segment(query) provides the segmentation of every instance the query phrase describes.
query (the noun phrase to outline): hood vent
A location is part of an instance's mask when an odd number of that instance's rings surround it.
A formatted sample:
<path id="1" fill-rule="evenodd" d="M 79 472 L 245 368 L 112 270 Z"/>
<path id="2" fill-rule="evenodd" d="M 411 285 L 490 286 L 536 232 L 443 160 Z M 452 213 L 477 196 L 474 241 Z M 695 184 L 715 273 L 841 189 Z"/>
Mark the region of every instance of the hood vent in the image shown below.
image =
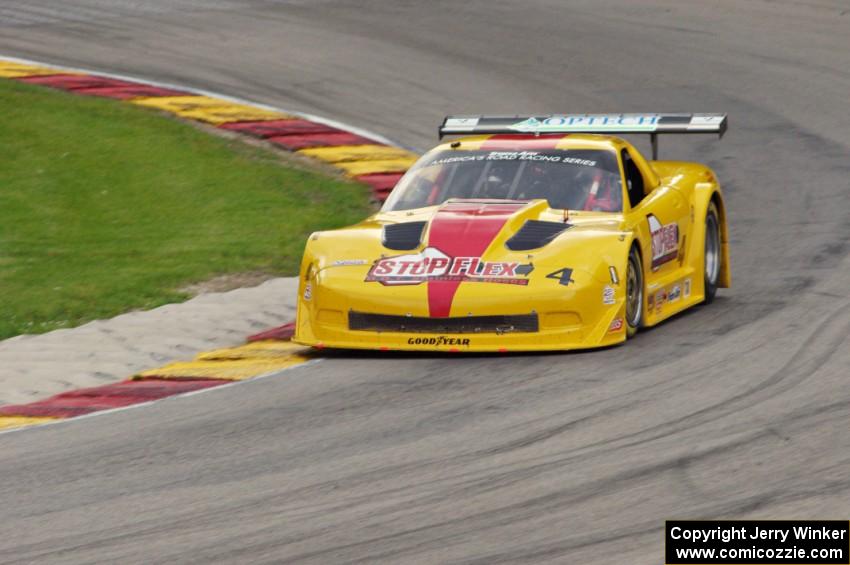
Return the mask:
<path id="1" fill-rule="evenodd" d="M 425 226 L 426 222 L 423 221 L 419 222 L 408 222 L 384 225 L 383 229 L 382 242 L 386 248 L 396 250 L 412 250 L 419 246 L 423 230 Z"/>
<path id="2" fill-rule="evenodd" d="M 556 237 L 572 225 L 566 223 L 532 220 L 527 220 L 520 230 L 506 242 L 506 247 L 513 251 L 523 251 L 540 248 L 548 244 Z"/>

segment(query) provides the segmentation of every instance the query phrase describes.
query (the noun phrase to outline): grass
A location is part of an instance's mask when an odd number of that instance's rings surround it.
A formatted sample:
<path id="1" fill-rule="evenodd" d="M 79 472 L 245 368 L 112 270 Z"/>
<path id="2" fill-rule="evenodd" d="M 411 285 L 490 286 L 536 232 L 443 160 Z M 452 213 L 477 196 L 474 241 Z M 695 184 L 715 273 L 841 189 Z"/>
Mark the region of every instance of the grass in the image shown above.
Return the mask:
<path id="1" fill-rule="evenodd" d="M 188 298 L 178 288 L 223 274 L 256 271 L 284 275 L 296 273 L 306 237 L 310 232 L 353 223 L 370 213 L 364 187 L 307 170 L 283 166 L 277 154 L 241 142 L 213 136 L 190 125 L 125 103 L 73 95 L 0 79 L 0 111 L 3 117 L 0 139 L 3 154 L 0 169 L 0 339 L 24 333 L 39 333 L 114 315 L 134 309 L 147 309 Z"/>

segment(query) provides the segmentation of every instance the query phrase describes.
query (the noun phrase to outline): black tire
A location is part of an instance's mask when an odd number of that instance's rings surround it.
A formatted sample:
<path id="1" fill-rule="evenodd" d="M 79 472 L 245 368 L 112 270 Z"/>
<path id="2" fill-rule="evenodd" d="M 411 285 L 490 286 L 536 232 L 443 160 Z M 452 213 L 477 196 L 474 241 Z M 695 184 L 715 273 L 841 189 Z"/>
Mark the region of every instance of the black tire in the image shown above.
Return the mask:
<path id="1" fill-rule="evenodd" d="M 704 304 L 710 304 L 714 299 L 717 291 L 719 278 L 722 266 L 723 255 L 720 232 L 719 216 L 715 202 L 711 202 L 706 214 L 705 225 L 704 268 L 704 283 L 705 293 Z"/>
<path id="2" fill-rule="evenodd" d="M 633 337 L 643 325 L 645 301 L 644 296 L 644 278 L 641 257 L 637 249 L 634 245 L 629 254 L 627 271 L 625 279 L 626 291 L 626 323 L 627 337 Z"/>

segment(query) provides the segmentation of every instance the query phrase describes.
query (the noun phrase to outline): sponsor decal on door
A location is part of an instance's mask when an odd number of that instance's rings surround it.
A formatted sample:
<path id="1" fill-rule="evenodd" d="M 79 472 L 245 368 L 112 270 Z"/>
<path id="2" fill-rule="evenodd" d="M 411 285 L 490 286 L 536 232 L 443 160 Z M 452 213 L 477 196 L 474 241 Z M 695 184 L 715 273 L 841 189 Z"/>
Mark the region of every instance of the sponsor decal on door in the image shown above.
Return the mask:
<path id="1" fill-rule="evenodd" d="M 657 270 L 662 265 L 673 260 L 678 256 L 679 246 L 679 233 L 678 224 L 674 222 L 667 224 L 662 224 L 654 215 L 649 214 L 647 218 L 651 236 L 651 245 L 652 259 L 651 266 L 652 270 Z"/>

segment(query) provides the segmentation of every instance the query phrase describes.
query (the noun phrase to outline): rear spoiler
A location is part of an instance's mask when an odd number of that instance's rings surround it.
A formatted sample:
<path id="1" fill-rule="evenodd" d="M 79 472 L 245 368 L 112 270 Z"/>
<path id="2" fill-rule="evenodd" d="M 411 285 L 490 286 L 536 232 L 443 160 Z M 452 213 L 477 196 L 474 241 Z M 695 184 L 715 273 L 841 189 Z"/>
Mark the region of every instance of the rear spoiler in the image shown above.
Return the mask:
<path id="1" fill-rule="evenodd" d="M 536 135 L 544 133 L 578 133 L 623 134 L 642 133 L 649 134 L 652 144 L 653 160 L 657 160 L 658 149 L 657 134 L 662 133 L 687 134 L 717 134 L 721 138 L 727 129 L 727 116 L 723 114 L 684 114 L 680 113 L 662 114 L 646 113 L 648 114 L 576 114 L 533 116 L 446 116 L 438 131 L 440 139 L 447 135 L 490 134 L 505 134 L 526 133 Z"/>

